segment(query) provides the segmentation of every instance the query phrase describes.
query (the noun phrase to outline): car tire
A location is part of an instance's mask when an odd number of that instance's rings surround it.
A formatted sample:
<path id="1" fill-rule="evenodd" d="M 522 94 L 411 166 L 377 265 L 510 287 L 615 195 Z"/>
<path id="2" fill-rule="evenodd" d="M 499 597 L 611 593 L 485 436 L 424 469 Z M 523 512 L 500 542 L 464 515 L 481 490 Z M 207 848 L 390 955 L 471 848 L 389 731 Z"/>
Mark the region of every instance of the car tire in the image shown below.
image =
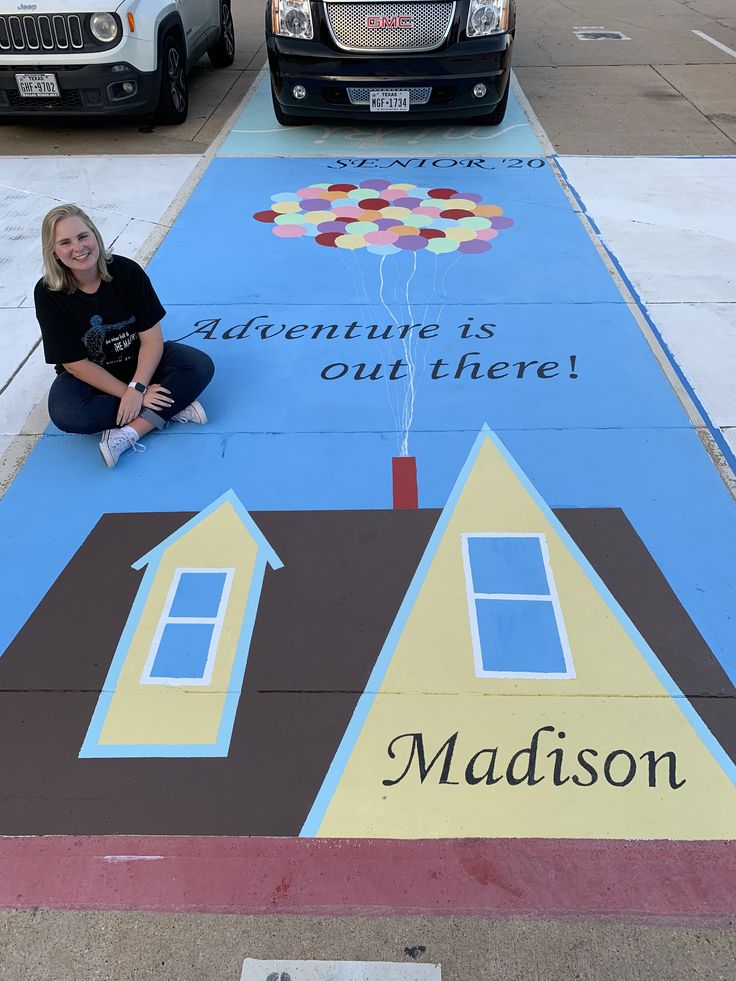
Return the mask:
<path id="1" fill-rule="evenodd" d="M 271 91 L 274 114 L 278 123 L 283 126 L 296 126 L 303 125 L 305 121 L 301 118 L 285 113 L 277 99 L 272 86 Z"/>
<path id="2" fill-rule="evenodd" d="M 232 66 L 235 58 L 235 33 L 230 0 L 220 0 L 220 34 L 217 41 L 207 52 L 210 62 L 214 67 L 221 68 Z"/>
<path id="3" fill-rule="evenodd" d="M 490 126 L 499 125 L 504 119 L 507 107 L 510 87 L 510 79 L 507 83 L 506 89 L 502 98 L 492 111 L 480 116 L 474 117 L 473 122 L 479 125 Z"/>
<path id="4" fill-rule="evenodd" d="M 161 52 L 161 85 L 158 106 L 156 112 L 156 122 L 163 124 L 181 124 L 187 119 L 189 100 L 186 67 L 186 59 L 181 43 L 175 35 L 169 34 L 163 40 Z"/>

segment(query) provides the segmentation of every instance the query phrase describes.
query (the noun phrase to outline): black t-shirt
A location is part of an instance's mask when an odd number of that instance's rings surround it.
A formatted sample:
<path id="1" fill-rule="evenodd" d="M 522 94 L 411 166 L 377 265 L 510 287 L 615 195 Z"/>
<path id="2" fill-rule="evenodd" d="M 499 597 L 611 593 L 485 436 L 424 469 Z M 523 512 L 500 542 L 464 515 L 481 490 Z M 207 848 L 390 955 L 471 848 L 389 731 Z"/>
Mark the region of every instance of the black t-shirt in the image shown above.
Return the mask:
<path id="1" fill-rule="evenodd" d="M 103 367 L 117 378 L 126 382 L 132 380 L 136 368 L 140 344 L 138 335 L 156 325 L 165 315 L 165 311 L 147 275 L 136 262 L 121 256 L 113 256 L 107 265 L 113 280 L 102 283 L 95 294 L 87 294 L 78 289 L 72 294 L 50 291 L 40 279 L 34 290 L 36 314 L 41 330 L 46 363 L 55 364 L 58 374 L 63 371 L 63 364 L 87 359 Z"/>

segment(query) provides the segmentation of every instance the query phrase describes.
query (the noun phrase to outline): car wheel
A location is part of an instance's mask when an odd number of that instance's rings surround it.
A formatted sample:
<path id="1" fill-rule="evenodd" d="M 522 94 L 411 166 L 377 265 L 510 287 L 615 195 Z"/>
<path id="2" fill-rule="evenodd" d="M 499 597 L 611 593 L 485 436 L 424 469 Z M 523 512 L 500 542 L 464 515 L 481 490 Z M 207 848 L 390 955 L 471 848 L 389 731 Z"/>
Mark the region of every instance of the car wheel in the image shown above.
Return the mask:
<path id="1" fill-rule="evenodd" d="M 161 76 L 161 86 L 158 106 L 156 113 L 156 122 L 163 124 L 182 124 L 187 118 L 189 100 L 185 58 L 180 41 L 173 35 L 168 35 L 164 40 L 162 47 Z"/>
<path id="2" fill-rule="evenodd" d="M 303 125 L 305 121 L 302 118 L 290 115 L 284 112 L 280 104 L 277 99 L 272 86 L 271 91 L 274 115 L 279 124 L 283 126 L 294 126 Z"/>
<path id="3" fill-rule="evenodd" d="M 507 107 L 510 85 L 510 80 L 507 84 L 503 97 L 493 110 L 489 113 L 475 117 L 473 120 L 476 124 L 483 125 L 489 125 L 491 126 L 500 124 L 504 119 Z"/>
<path id="4" fill-rule="evenodd" d="M 220 0 L 220 35 L 217 41 L 207 52 L 209 60 L 214 67 L 228 67 L 233 64 L 235 56 L 235 34 L 230 2 L 226 0 Z"/>

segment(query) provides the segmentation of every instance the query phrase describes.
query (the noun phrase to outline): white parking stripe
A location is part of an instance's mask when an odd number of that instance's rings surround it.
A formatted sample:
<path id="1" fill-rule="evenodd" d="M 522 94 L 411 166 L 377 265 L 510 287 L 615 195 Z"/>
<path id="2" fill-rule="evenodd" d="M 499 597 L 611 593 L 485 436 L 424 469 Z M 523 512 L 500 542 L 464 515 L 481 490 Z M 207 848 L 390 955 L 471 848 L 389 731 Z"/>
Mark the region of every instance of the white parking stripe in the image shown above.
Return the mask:
<path id="1" fill-rule="evenodd" d="M 736 58 L 736 52 L 722 43 L 706 34 L 698 30 L 694 30 L 691 32 L 700 37 L 704 40 L 712 44 L 726 53 L 735 58 Z"/>

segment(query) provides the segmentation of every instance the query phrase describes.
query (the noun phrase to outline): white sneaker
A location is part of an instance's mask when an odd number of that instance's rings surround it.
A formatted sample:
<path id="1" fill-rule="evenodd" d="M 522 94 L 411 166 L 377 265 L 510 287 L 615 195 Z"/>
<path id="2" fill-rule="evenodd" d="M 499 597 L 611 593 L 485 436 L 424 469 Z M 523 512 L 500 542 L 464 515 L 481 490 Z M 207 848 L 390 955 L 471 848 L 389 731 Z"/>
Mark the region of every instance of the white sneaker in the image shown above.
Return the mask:
<path id="1" fill-rule="evenodd" d="M 126 450 L 131 449 L 137 452 L 144 452 L 146 448 L 138 444 L 137 440 L 132 437 L 125 427 L 103 431 L 99 446 L 103 460 L 108 468 L 114 468 L 120 457 Z"/>
<path id="2" fill-rule="evenodd" d="M 203 425 L 207 423 L 207 416 L 203 407 L 199 402 L 195 400 L 190 404 L 172 417 L 172 421 L 176 421 L 180 423 L 187 423 L 191 422 L 196 424 Z"/>

